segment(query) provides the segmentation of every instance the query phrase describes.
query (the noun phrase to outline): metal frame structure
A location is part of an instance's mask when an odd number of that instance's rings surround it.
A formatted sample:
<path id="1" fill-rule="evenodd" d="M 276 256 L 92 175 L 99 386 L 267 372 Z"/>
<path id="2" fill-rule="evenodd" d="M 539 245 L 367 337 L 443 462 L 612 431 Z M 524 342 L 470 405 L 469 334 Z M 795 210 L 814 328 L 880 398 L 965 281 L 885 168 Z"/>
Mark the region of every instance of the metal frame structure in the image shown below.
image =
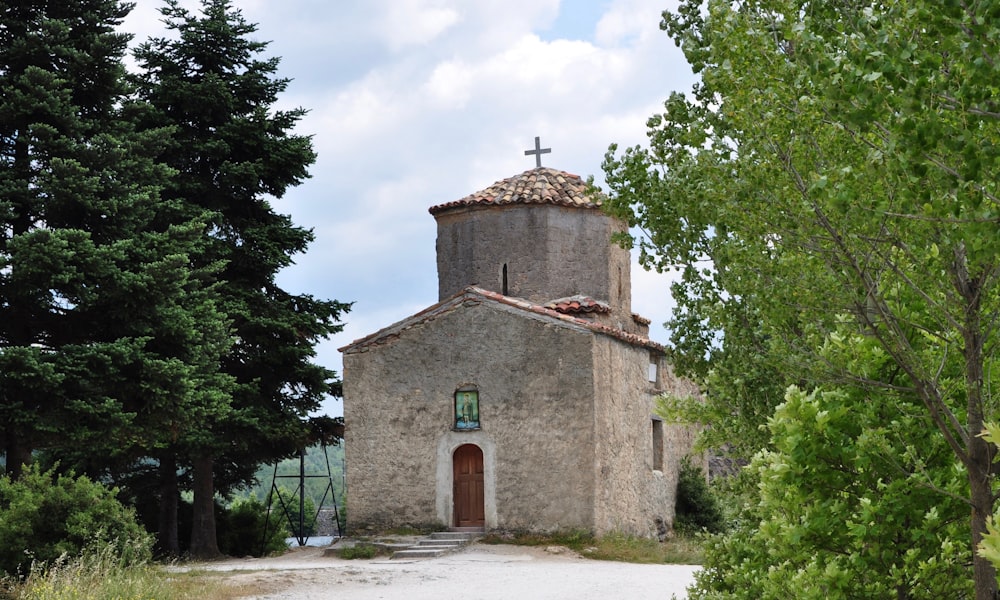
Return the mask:
<path id="1" fill-rule="evenodd" d="M 304 534 L 306 522 L 305 517 L 305 492 L 304 487 L 306 479 L 313 478 L 326 478 L 327 485 L 310 523 L 315 524 L 328 496 L 331 500 L 337 525 L 337 531 L 339 538 L 344 535 L 346 527 L 341 521 L 333 486 L 333 478 L 325 443 L 321 447 L 326 467 L 326 474 L 305 474 L 305 467 L 306 448 L 302 448 L 299 452 L 299 472 L 295 474 L 278 474 L 280 462 L 275 462 L 271 488 L 267 499 L 265 525 L 261 546 L 263 554 L 269 529 L 273 499 L 277 498 L 289 527 L 296 533 L 294 537 L 300 547 L 305 546 L 310 536 Z M 279 494 L 278 479 L 298 479 L 297 488 L 288 502 Z M 298 496 L 298 528 L 296 529 L 291 510 L 292 502 Z"/>

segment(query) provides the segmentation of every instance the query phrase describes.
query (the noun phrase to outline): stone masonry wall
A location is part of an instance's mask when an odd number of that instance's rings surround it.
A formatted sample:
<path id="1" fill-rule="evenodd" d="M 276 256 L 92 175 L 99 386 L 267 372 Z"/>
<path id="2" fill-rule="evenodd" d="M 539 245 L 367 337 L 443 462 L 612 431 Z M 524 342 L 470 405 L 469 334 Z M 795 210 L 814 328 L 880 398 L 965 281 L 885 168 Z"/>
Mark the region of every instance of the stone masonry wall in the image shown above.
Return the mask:
<path id="1" fill-rule="evenodd" d="M 609 241 L 613 233 L 624 230 L 624 225 L 601 212 L 598 208 L 575 208 L 541 204 L 459 208 L 438 214 L 437 258 L 440 301 L 473 284 L 502 294 L 503 266 L 507 266 L 508 295 L 542 303 L 580 293 L 611 304 L 617 327 L 634 332 L 636 325 L 631 318 L 630 253 Z"/>
<path id="2" fill-rule="evenodd" d="M 594 361 L 597 396 L 595 414 L 598 445 L 595 450 L 597 490 L 595 506 L 597 533 L 616 531 L 642 536 L 662 535 L 672 526 L 675 513 L 676 489 L 681 459 L 690 453 L 694 442 L 695 432 L 691 427 L 663 423 L 661 469 L 654 470 L 653 418 L 657 396 L 666 392 L 697 395 L 697 388 L 689 382 L 676 378 L 668 368 L 662 354 L 602 336 L 595 345 Z M 650 381 L 649 368 L 652 359 L 657 365 L 655 381 Z"/>
<path id="3" fill-rule="evenodd" d="M 651 392 L 654 385 L 648 382 L 649 349 L 630 345 L 602 336 L 595 345 L 594 360 L 596 397 L 595 425 L 598 432 L 595 467 L 598 484 L 595 505 L 597 534 L 615 531 L 642 536 L 651 536 L 655 529 L 655 517 L 669 510 L 667 506 L 653 507 L 650 498 L 652 482 Z"/>
<path id="4" fill-rule="evenodd" d="M 594 472 L 592 466 L 594 442 L 591 365 L 593 336 L 588 331 L 543 317 L 532 317 L 495 303 L 469 298 L 429 320 L 415 324 L 381 342 L 344 353 L 344 409 L 346 421 L 347 509 L 349 528 L 367 524 L 380 528 L 427 523 L 452 524 L 450 452 L 465 440 L 485 447 L 487 475 L 487 527 L 491 529 L 591 529 L 593 521 Z M 457 387 L 473 384 L 479 388 L 481 430 L 473 433 L 453 432 L 453 395 Z"/>

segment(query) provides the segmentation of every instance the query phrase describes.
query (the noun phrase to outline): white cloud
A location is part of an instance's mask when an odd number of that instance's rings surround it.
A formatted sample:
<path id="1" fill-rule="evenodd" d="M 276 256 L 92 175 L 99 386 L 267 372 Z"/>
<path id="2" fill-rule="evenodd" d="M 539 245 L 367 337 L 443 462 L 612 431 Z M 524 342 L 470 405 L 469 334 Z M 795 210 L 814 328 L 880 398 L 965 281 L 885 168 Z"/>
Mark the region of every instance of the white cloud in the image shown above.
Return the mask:
<path id="1" fill-rule="evenodd" d="M 602 16 L 597 25 L 595 38 L 598 43 L 604 46 L 618 46 L 646 41 L 652 37 L 664 35 L 659 30 L 660 16 L 664 8 L 663 2 L 652 2 L 648 0 L 618 0 L 612 4 L 611 8 Z"/>
<path id="2" fill-rule="evenodd" d="M 448 6 L 449 2 L 438 0 L 392 0 L 382 5 L 384 11 L 377 23 L 376 33 L 388 47 L 394 51 L 404 50 L 411 46 L 429 44 L 461 20 L 459 11 L 452 7 Z"/>
<path id="3" fill-rule="evenodd" d="M 424 87 L 424 92 L 429 100 L 430 106 L 437 109 L 460 109 L 465 107 L 471 95 L 474 76 L 473 70 L 459 60 L 451 60 L 440 64 L 435 67 Z"/>

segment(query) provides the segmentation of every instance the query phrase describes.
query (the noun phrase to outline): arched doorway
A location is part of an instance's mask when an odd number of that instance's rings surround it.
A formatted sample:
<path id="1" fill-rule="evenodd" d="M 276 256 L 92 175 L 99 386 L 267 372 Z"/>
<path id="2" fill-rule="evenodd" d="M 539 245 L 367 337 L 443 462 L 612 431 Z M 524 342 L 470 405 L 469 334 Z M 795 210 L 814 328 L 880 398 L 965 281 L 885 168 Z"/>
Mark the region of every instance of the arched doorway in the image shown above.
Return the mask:
<path id="1" fill-rule="evenodd" d="M 455 526 L 460 527 L 483 527 L 485 523 L 484 482 L 483 452 L 479 447 L 473 444 L 463 444 L 456 449 L 453 456 L 454 514 Z"/>

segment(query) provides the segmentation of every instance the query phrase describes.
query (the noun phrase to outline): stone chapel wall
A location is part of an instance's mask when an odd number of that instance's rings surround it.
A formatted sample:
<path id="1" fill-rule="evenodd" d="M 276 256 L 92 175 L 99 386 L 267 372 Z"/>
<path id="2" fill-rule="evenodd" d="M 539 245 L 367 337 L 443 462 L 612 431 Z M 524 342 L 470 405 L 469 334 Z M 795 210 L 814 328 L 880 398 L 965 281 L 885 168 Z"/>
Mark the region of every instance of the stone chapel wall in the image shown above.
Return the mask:
<path id="1" fill-rule="evenodd" d="M 487 529 L 592 529 L 593 517 L 594 472 L 593 464 L 594 432 L 591 332 L 548 319 L 526 316 L 509 307 L 469 297 L 439 310 L 432 318 L 400 327 L 397 335 L 386 336 L 384 341 L 344 352 L 344 410 L 346 419 L 347 505 L 349 527 L 368 526 L 379 528 L 428 524 L 451 525 L 452 503 L 449 466 L 440 464 L 464 440 L 489 446 L 493 480 L 487 479 Z M 466 384 L 479 388 L 481 430 L 475 433 L 453 432 L 453 392 Z"/>
<path id="2" fill-rule="evenodd" d="M 653 468 L 651 424 L 654 384 L 648 381 L 650 352 L 647 348 L 633 346 L 602 335 L 594 344 L 594 375 L 596 383 L 595 413 L 598 444 L 595 450 L 595 476 L 598 482 L 595 501 L 596 529 L 599 534 L 615 531 L 641 536 L 652 536 L 656 530 L 656 519 L 672 518 L 672 498 L 665 494 L 662 476 L 654 475 Z"/>

